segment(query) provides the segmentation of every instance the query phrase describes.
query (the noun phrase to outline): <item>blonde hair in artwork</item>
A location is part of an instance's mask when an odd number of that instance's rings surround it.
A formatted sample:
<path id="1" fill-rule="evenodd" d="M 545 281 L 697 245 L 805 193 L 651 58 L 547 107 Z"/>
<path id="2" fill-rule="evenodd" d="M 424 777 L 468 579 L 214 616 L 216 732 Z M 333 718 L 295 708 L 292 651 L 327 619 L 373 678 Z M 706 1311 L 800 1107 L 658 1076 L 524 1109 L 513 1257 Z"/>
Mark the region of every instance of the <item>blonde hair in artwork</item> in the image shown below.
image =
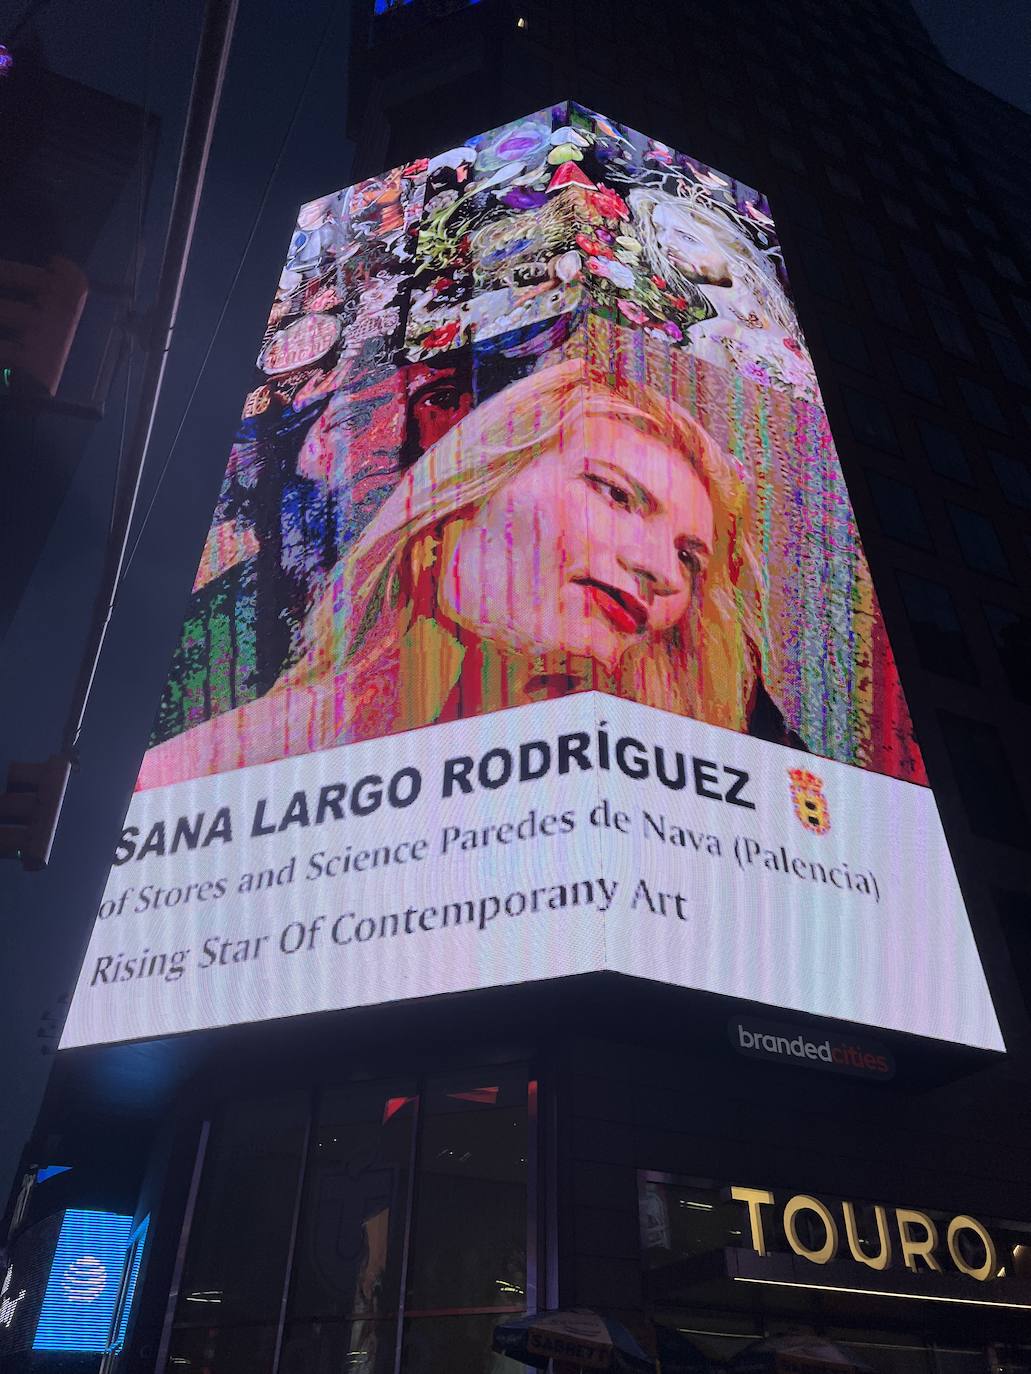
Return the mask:
<path id="1" fill-rule="evenodd" d="M 729 216 L 711 203 L 700 190 L 691 195 L 675 196 L 656 188 L 635 188 L 627 194 L 636 233 L 652 265 L 680 288 L 694 284 L 671 257 L 664 240 L 664 231 L 681 226 L 689 234 L 706 236 L 727 255 L 734 279 L 745 287 L 772 321 L 789 335 L 798 335 L 798 322 L 793 307 L 777 276 L 773 259 L 761 250 L 749 236 L 736 226 Z M 705 292 L 705 282 L 699 288 Z"/>
<path id="2" fill-rule="evenodd" d="M 542 368 L 505 388 L 464 417 L 413 465 L 356 542 L 352 552 L 331 571 L 327 588 L 306 621 L 307 655 L 280 680 L 283 685 L 310 684 L 334 677 L 343 696 L 359 704 L 361 684 L 381 674 L 397 681 L 399 730 L 434 722 L 461 673 L 465 648 L 415 589 L 436 586 L 448 527 L 466 518 L 553 443 L 575 433 L 588 416 L 604 416 L 661 441 L 691 464 L 706 486 L 714 512 L 714 550 L 685 617 L 663 635 L 631 645 L 617 667 L 611 687 L 620 696 L 736 730 L 746 729 L 765 639 L 764 578 L 746 536 L 748 490 L 742 472 L 687 411 L 652 387 L 593 376 L 583 360 L 573 359 Z"/>

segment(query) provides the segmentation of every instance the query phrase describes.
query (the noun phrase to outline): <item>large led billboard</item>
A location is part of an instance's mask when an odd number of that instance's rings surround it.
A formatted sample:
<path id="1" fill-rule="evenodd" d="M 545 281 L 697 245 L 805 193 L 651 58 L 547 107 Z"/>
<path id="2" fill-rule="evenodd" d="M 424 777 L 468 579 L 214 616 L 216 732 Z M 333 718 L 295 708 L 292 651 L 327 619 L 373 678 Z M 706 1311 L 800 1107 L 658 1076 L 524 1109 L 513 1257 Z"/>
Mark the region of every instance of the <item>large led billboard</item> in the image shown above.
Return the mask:
<path id="1" fill-rule="evenodd" d="M 301 207 L 170 674 L 64 1033 L 68 1047 L 607 969 L 843 1020 L 999 1050 L 1002 1040 L 881 617 L 767 203 L 759 193 L 660 143 L 569 102 Z"/>

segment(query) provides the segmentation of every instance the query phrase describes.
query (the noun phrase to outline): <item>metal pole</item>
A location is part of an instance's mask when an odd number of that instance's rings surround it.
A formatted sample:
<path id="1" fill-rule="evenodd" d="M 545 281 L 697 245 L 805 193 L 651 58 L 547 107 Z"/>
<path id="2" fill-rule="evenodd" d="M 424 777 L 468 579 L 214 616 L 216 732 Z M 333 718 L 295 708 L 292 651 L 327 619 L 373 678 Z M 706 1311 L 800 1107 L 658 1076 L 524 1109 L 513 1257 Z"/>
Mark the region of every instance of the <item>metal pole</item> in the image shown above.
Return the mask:
<path id="1" fill-rule="evenodd" d="M 181 299 L 236 18 L 238 0 L 207 0 L 204 14 L 155 303 L 136 420 L 125 458 L 117 473 L 105 558 L 90 628 L 67 717 L 62 745 L 64 756 L 74 761 L 86 710 L 119 589 L 132 524 Z"/>
<path id="2" fill-rule="evenodd" d="M 200 1129 L 173 1268 L 155 1366 L 155 1374 L 164 1374 L 166 1367 L 174 1319 L 180 1296 L 181 1286 L 197 1200 L 201 1184 L 211 1129 L 211 1120 L 203 1120 Z"/>

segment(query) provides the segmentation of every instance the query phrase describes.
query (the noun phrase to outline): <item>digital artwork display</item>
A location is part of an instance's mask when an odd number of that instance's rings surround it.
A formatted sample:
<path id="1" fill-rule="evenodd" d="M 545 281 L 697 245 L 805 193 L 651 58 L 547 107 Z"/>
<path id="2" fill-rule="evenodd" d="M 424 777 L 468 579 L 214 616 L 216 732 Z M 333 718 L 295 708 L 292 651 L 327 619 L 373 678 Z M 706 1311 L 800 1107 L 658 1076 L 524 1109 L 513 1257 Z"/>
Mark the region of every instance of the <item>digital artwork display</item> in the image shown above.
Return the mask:
<path id="1" fill-rule="evenodd" d="M 1001 1039 L 901 688 L 765 198 L 704 164 L 569 101 L 301 207 L 169 677 L 64 1039 L 73 1045 L 607 968 L 825 1015 L 1001 1049 Z M 535 914 L 532 939 L 511 922 L 479 927 L 480 951 L 383 954 L 358 929 L 420 920 L 501 891 L 509 861 Z M 344 980 L 315 957 L 300 977 L 282 930 L 299 924 L 312 954 L 348 929 L 365 949 Z M 920 948 L 955 994 L 921 1007 L 889 966 Z M 657 921 L 655 940 L 641 939 L 633 894 Z M 606 918 L 576 920 L 559 888 Z"/>

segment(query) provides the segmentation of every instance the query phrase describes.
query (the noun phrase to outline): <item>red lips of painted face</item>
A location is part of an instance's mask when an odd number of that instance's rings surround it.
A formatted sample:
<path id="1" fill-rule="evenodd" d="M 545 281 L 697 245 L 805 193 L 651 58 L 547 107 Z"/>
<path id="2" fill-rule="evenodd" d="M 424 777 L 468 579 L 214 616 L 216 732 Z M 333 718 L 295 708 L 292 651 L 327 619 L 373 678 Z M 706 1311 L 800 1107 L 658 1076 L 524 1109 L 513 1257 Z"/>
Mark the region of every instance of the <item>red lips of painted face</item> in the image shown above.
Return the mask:
<path id="1" fill-rule="evenodd" d="M 629 426 L 622 415 L 588 414 L 583 425 L 570 426 L 514 473 L 487 500 L 449 527 L 437 597 L 442 612 L 459 626 L 512 653 L 539 656 L 555 652 L 592 659 L 613 673 L 623 654 L 650 638 L 662 636 L 683 618 L 690 606 L 696 570 L 684 556 L 685 549 L 697 550 L 703 567 L 714 546 L 714 515 L 705 484 L 689 457 L 658 437 Z"/>
<path id="2" fill-rule="evenodd" d="M 648 618 L 647 611 L 643 604 L 630 595 L 605 584 L 584 580 L 583 583 L 592 601 L 615 629 L 624 634 L 638 634 L 645 628 Z"/>

